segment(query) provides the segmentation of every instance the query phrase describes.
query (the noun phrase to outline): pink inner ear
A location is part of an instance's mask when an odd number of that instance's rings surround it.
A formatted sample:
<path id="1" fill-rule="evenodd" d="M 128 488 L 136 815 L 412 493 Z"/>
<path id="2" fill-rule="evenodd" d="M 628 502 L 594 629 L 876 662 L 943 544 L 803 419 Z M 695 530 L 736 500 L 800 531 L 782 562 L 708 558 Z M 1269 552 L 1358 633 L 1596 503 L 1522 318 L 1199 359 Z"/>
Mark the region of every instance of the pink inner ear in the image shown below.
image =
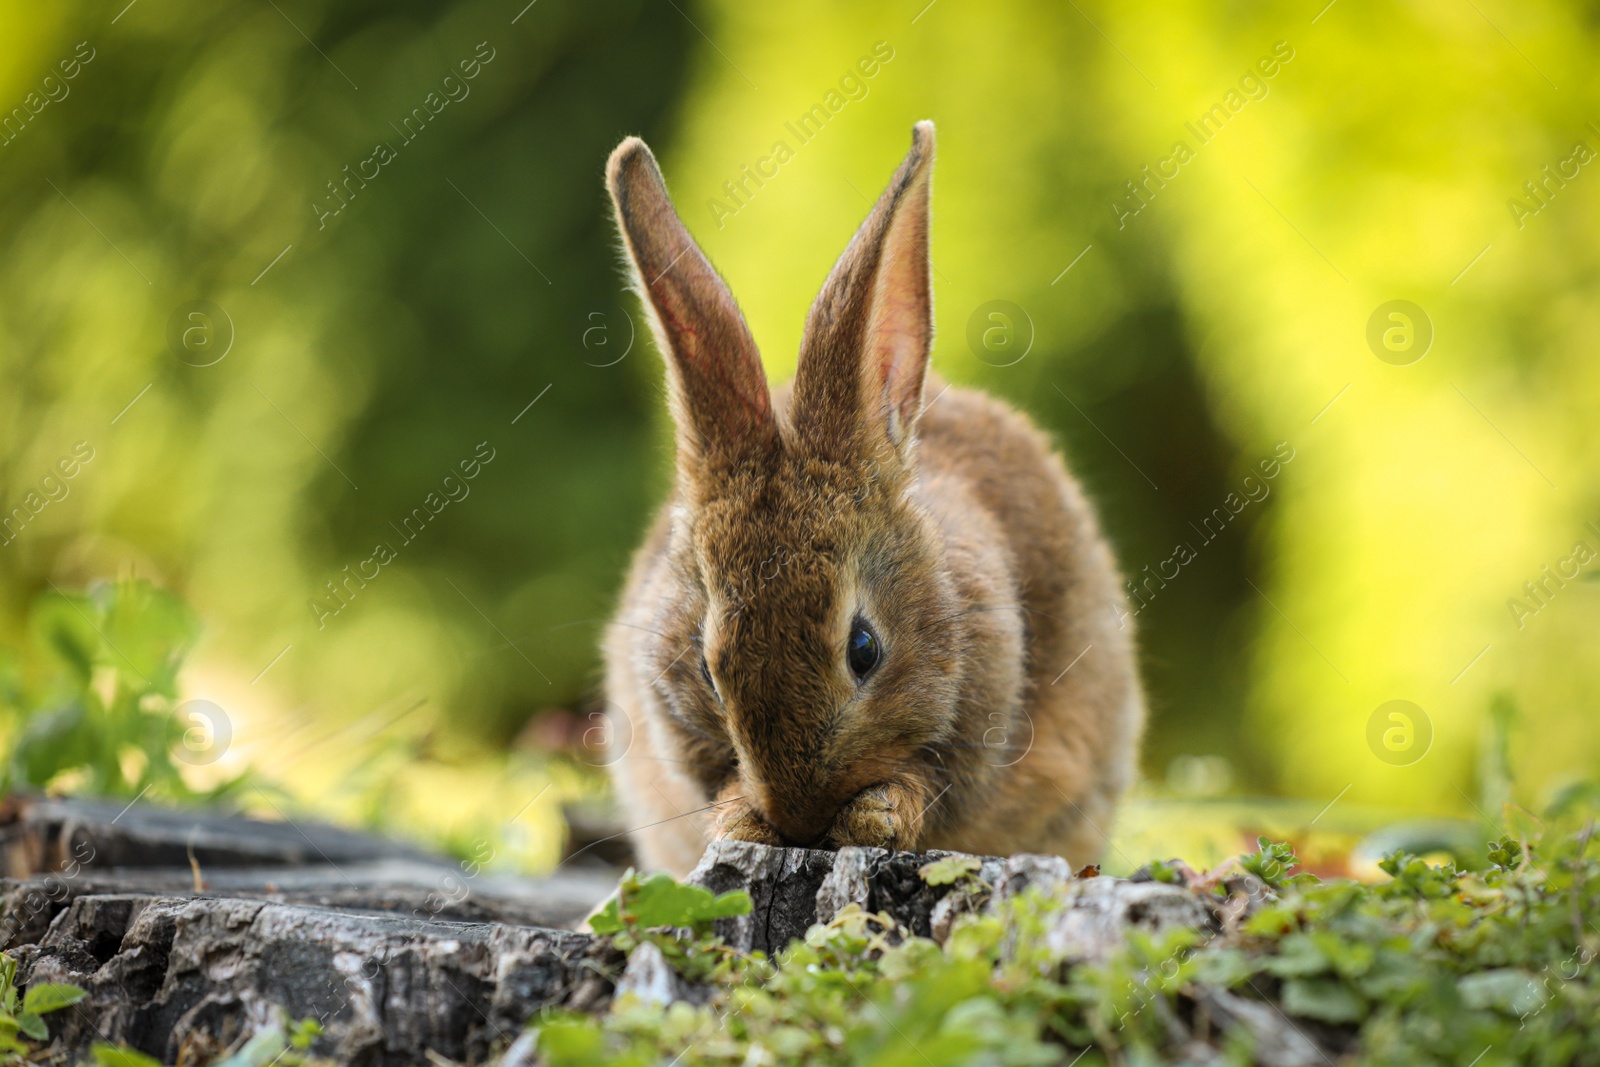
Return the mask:
<path id="1" fill-rule="evenodd" d="M 916 313 L 903 303 L 892 301 L 875 324 L 873 343 L 873 359 L 882 396 L 908 418 L 915 415 L 914 407 L 922 379 L 918 369 L 926 353 L 925 332 Z"/>
<path id="2" fill-rule="evenodd" d="M 693 240 L 673 206 L 653 157 L 643 143 L 631 138 L 617 148 L 608 165 L 608 179 L 620 224 L 667 364 L 673 412 L 680 426 L 679 440 L 689 453 L 719 452 L 731 454 L 769 440 L 775 430 L 765 374 L 752 337 L 727 287 Z"/>
<path id="3" fill-rule="evenodd" d="M 794 424 L 798 432 L 825 448 L 849 447 L 861 435 L 886 434 L 896 446 L 904 444 L 919 413 L 932 336 L 929 248 L 930 175 L 933 158 L 933 125 L 924 121 L 914 127 L 913 146 L 832 271 L 808 314 L 794 394 Z M 841 427 L 854 427 L 847 442 L 836 441 Z"/>
<path id="4" fill-rule="evenodd" d="M 928 186 L 924 183 L 915 188 L 885 234 L 875 285 L 867 360 L 880 394 L 905 423 L 919 415 L 922 388 L 931 341 L 931 299 L 927 235 Z"/>

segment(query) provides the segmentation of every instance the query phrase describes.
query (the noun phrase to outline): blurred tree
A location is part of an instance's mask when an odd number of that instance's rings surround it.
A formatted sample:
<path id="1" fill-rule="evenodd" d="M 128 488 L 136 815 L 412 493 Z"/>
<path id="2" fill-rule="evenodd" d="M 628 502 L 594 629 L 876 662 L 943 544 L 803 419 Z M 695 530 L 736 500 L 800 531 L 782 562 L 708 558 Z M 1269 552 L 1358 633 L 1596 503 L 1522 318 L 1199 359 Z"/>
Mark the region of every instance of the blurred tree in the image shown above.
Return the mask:
<path id="1" fill-rule="evenodd" d="M 589 691 L 598 628 L 656 486 L 650 449 L 656 367 L 645 344 L 629 344 L 601 171 L 607 150 L 628 131 L 659 137 L 684 75 L 690 24 L 669 6 L 614 0 L 591 4 L 131 5 L 119 13 L 88 4 L 8 14 L 0 101 L 67 88 L 2 148 L 0 219 L 8 300 L 1 309 L 0 484 L 8 512 L 34 491 L 61 497 L 18 522 L 0 549 L 4 627 L 13 634 L 38 589 L 123 569 L 144 572 L 181 588 L 213 628 L 207 653 L 246 680 L 273 662 L 272 686 L 335 720 L 365 713 L 403 690 L 422 693 L 465 742 L 503 739 L 541 705 L 575 703 Z M 71 477 L 40 486 L 81 440 L 93 456 Z M 59 63 L 84 56 L 69 81 Z"/>

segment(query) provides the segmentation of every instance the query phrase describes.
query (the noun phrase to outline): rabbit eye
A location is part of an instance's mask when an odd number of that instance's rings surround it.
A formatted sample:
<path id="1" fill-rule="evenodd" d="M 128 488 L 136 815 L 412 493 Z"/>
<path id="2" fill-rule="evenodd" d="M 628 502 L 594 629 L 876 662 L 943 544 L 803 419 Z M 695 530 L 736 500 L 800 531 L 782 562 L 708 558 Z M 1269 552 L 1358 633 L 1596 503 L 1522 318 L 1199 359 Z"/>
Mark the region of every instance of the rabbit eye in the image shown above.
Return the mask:
<path id="1" fill-rule="evenodd" d="M 853 626 L 847 642 L 847 663 L 858 680 L 863 680 L 878 664 L 880 657 L 880 649 L 877 637 L 868 625 L 863 621 L 858 619 Z"/>

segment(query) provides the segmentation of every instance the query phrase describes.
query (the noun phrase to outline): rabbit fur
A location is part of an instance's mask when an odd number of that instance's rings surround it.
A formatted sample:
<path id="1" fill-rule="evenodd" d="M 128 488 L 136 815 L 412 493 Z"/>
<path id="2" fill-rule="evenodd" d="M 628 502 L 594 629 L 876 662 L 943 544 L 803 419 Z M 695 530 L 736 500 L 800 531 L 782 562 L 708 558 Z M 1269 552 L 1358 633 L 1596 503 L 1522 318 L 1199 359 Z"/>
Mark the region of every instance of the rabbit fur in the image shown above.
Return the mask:
<path id="1" fill-rule="evenodd" d="M 1045 436 L 1013 408 L 978 391 L 946 386 L 928 372 L 933 327 L 929 248 L 933 123 L 919 122 L 904 161 L 824 284 L 807 318 L 795 381 L 770 391 L 754 340 L 731 294 L 678 217 L 650 149 L 630 136 L 611 154 L 606 175 L 631 270 L 667 368 L 667 396 L 676 427 L 676 483 L 635 558 L 604 646 L 611 771 L 642 865 L 683 875 L 717 837 L 823 849 L 855 845 L 1000 854 L 1029 850 L 1090 864 L 1104 849 L 1116 803 L 1133 776 L 1144 713 L 1131 624 L 1115 563 L 1090 505 Z M 863 677 L 856 672 L 846 644 L 872 644 L 877 661 Z"/>

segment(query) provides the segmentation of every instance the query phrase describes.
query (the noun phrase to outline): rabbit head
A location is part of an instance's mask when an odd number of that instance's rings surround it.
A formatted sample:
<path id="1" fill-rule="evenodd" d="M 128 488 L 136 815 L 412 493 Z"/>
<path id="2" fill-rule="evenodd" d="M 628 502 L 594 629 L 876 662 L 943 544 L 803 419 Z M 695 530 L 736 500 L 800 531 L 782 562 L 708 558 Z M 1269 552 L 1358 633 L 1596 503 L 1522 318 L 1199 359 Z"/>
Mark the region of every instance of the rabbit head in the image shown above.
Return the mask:
<path id="1" fill-rule="evenodd" d="M 733 791 L 785 844 L 860 843 L 841 838 L 841 812 L 864 791 L 893 783 L 908 800 L 932 801 L 940 786 L 926 749 L 953 735 L 963 676 L 963 630 L 948 621 L 962 609 L 939 530 L 917 496 L 917 428 L 932 337 L 929 225 L 933 124 L 918 123 L 910 151 L 830 275 L 808 314 L 793 390 L 770 392 L 754 340 L 731 294 L 676 214 L 652 154 L 636 137 L 622 142 L 609 161 L 608 182 L 626 249 L 665 364 L 669 404 L 676 423 L 676 492 L 661 575 L 651 589 L 650 627 L 661 637 L 647 670 L 680 761 L 709 797 Z"/>

